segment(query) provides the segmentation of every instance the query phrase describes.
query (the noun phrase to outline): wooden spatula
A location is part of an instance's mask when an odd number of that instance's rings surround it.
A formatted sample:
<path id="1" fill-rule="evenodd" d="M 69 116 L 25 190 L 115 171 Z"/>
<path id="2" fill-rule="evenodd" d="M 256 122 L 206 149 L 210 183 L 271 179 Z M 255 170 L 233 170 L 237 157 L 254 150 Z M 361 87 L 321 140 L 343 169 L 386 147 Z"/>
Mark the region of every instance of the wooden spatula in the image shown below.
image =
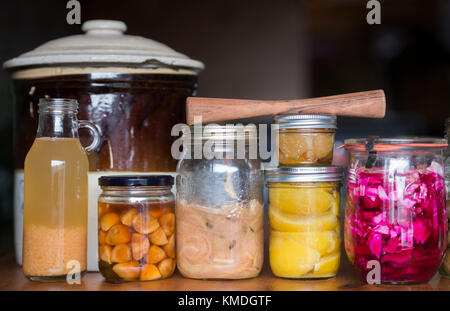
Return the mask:
<path id="1" fill-rule="evenodd" d="M 372 118 L 383 118 L 385 115 L 385 108 L 386 104 L 384 90 L 374 90 L 369 91 L 345 94 L 316 98 L 296 100 L 248 100 L 215 98 L 187 97 L 187 123 L 191 126 L 194 122 L 194 116 L 202 116 L 202 123 L 207 124 L 207 123 L 238 119 L 281 114 L 320 114 Z"/>

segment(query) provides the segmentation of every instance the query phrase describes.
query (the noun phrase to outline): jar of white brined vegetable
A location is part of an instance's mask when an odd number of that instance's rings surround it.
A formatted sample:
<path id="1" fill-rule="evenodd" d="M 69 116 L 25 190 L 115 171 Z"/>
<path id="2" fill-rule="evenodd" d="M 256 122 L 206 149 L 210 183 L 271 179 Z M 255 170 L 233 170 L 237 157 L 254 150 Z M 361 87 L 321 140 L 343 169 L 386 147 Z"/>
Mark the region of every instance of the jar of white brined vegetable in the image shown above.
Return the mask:
<path id="1" fill-rule="evenodd" d="M 177 265 L 182 276 L 199 279 L 240 279 L 256 277 L 261 270 L 263 262 L 263 176 L 260 170 L 260 162 L 257 156 L 257 137 L 256 127 L 207 125 L 196 131 L 191 127 L 191 133 L 184 133 L 185 143 L 182 157 L 178 164 L 176 211 L 177 223 Z"/>

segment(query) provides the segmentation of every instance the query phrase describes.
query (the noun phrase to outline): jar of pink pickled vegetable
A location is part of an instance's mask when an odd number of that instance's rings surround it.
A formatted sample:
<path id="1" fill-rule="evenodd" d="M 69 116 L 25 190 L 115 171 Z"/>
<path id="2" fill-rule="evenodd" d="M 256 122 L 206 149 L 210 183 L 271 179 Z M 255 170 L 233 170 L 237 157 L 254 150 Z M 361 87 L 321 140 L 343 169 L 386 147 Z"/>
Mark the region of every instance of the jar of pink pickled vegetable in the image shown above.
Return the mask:
<path id="1" fill-rule="evenodd" d="M 446 149 L 444 163 L 445 179 L 447 194 L 447 211 L 448 221 L 450 224 L 450 148 Z M 440 268 L 440 274 L 445 277 L 450 278 L 450 238 L 448 238 L 448 243 L 445 257 L 443 262 Z M 447 118 L 446 123 L 446 137 L 450 143 L 450 118 Z"/>
<path id="2" fill-rule="evenodd" d="M 412 139 L 382 139 L 375 137 L 364 139 L 349 139 L 345 141 L 345 149 L 349 152 L 350 160 L 348 169 L 344 237 L 346 253 L 364 282 L 371 284 L 378 283 L 401 283 L 424 282 L 430 280 L 438 270 L 446 250 L 448 227 L 447 222 L 446 199 L 443 163 L 443 152 L 447 146 L 447 141 L 443 139 L 416 138 Z"/>

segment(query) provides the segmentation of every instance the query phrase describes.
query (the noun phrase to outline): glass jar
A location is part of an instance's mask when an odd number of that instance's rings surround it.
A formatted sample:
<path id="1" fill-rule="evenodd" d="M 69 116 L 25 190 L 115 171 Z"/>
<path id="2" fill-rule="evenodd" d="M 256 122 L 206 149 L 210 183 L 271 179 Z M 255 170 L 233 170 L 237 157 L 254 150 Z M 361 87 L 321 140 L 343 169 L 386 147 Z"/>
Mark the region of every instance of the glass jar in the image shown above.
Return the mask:
<path id="1" fill-rule="evenodd" d="M 270 232 L 269 253 L 271 270 L 275 276 L 289 278 L 326 278 L 335 276 L 339 267 L 340 261 L 340 190 L 342 175 L 342 168 L 337 166 L 323 167 L 278 168 L 267 172 L 267 184 L 269 196 L 269 210 Z"/>
<path id="2" fill-rule="evenodd" d="M 444 164 L 445 170 L 445 180 L 447 195 L 447 216 L 450 223 L 450 147 L 448 147 L 445 153 L 445 160 Z M 440 274 L 447 277 L 450 277 L 450 237 L 448 237 L 448 243 L 445 257 L 440 269 Z M 446 121 L 446 138 L 450 144 L 450 117 Z"/>
<path id="3" fill-rule="evenodd" d="M 280 165 L 284 166 L 313 165 L 331 165 L 333 157 L 334 142 L 334 138 L 337 127 L 336 116 L 326 115 L 281 115 L 274 118 L 276 122 L 279 126 L 277 142 L 278 148 L 278 157 Z"/>
<path id="4" fill-rule="evenodd" d="M 216 126 L 208 125 L 195 132 L 185 133 L 186 147 L 178 164 L 176 213 L 177 221 L 177 264 L 182 276 L 199 279 L 241 279 L 255 277 L 259 274 L 263 263 L 263 176 L 260 170 L 260 162 L 255 152 L 257 143 L 256 128 L 239 129 L 226 126 Z M 204 151 L 209 145 L 212 153 L 205 152 L 200 156 L 192 156 L 192 150 L 198 148 Z"/>
<path id="5" fill-rule="evenodd" d="M 99 180 L 102 192 L 98 200 L 98 216 L 99 270 L 108 282 L 132 281 L 137 280 L 144 281 L 168 278 L 173 274 L 176 267 L 175 242 L 175 230 L 174 195 L 170 191 L 175 179 L 171 176 L 165 175 L 119 175 L 115 176 L 102 176 Z"/>
<path id="6" fill-rule="evenodd" d="M 65 280 L 70 271 L 75 278 L 86 270 L 88 190 L 88 160 L 86 152 L 90 152 L 99 146 L 100 140 L 100 135 L 95 126 L 87 121 L 81 121 L 77 120 L 78 104 L 75 99 L 45 98 L 39 100 L 39 124 L 36 137 L 25 159 L 24 174 L 24 209 L 22 266 L 25 276 L 32 280 L 44 281 Z M 93 143 L 84 150 L 78 138 L 78 129 L 85 126 L 93 133 Z"/>
<path id="7" fill-rule="evenodd" d="M 443 162 L 443 151 L 447 145 L 446 140 L 421 138 L 411 139 L 381 139 L 373 137 L 366 139 L 349 139 L 345 141 L 345 149 L 349 151 L 350 159 L 348 171 L 345 223 L 345 248 L 349 258 L 364 281 L 370 283 L 400 283 L 421 282 L 430 280 L 437 271 L 442 260 L 447 244 L 447 214 L 446 210 Z"/>

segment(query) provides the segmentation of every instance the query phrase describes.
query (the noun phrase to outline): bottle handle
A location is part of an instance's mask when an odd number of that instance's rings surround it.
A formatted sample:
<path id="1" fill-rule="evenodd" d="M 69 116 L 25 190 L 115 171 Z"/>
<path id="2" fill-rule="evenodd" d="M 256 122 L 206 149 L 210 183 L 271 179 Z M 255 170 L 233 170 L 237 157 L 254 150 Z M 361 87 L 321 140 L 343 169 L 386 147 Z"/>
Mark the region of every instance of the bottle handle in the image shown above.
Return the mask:
<path id="1" fill-rule="evenodd" d="M 88 154 L 95 150 L 100 146 L 101 140 L 101 134 L 99 128 L 93 123 L 89 121 L 81 120 L 78 121 L 79 124 L 79 128 L 86 128 L 91 131 L 91 132 L 93 139 L 92 143 L 88 146 L 87 147 L 83 147 L 85 150 L 87 154 Z"/>

